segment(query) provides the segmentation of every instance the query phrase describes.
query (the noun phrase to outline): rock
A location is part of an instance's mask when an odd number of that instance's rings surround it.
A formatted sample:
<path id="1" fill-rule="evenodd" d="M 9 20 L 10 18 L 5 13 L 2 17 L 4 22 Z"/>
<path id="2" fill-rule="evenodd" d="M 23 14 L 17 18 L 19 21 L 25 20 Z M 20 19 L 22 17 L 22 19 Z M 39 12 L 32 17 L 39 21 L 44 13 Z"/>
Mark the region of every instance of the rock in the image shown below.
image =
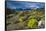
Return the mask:
<path id="1" fill-rule="evenodd" d="M 45 28 L 45 21 L 44 20 L 40 20 L 38 23 L 38 28 Z"/>

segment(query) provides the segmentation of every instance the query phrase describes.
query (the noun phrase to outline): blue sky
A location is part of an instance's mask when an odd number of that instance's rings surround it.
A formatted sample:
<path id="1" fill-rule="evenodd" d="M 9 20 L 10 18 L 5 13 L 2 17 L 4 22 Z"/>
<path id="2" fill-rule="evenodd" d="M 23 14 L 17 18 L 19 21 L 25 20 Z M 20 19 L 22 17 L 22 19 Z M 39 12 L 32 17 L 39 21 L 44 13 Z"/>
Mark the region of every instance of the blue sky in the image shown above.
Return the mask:
<path id="1" fill-rule="evenodd" d="M 7 1 L 6 5 L 7 3 L 7 8 L 13 9 L 20 8 L 24 8 L 22 9 L 29 8 L 44 8 L 45 4 L 44 6 L 44 3 L 34 2 L 28 2 L 16 1 Z"/>

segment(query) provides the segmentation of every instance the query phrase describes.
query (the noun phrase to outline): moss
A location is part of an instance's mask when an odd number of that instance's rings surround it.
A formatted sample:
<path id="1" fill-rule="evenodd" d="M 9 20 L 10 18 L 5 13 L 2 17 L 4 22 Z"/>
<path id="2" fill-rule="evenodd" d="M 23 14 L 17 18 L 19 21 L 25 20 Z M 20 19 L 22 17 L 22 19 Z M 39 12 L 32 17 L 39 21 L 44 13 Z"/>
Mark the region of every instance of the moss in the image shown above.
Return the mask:
<path id="1" fill-rule="evenodd" d="M 23 22 L 24 18 L 22 15 L 19 19 L 20 22 Z"/>
<path id="2" fill-rule="evenodd" d="M 35 19 L 30 19 L 27 25 L 29 29 L 30 28 L 36 28 L 38 24 L 37 20 Z"/>

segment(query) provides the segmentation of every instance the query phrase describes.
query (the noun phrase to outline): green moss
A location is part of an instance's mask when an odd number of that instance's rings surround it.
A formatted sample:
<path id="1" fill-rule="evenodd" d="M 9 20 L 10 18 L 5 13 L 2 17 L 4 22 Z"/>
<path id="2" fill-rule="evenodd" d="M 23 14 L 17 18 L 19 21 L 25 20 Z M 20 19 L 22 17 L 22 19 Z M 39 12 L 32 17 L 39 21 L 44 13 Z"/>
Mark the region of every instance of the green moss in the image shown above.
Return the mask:
<path id="1" fill-rule="evenodd" d="M 22 15 L 19 19 L 20 22 L 23 22 L 24 17 Z"/>
<path id="2" fill-rule="evenodd" d="M 35 19 L 30 19 L 27 25 L 29 29 L 30 28 L 36 28 L 38 24 L 37 20 Z"/>

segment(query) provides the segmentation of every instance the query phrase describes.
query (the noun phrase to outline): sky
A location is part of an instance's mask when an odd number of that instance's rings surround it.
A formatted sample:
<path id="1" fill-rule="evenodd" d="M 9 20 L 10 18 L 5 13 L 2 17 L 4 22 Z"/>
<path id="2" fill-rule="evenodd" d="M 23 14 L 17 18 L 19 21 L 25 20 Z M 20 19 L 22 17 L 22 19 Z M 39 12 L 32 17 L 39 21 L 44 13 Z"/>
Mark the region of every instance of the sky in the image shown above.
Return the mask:
<path id="1" fill-rule="evenodd" d="M 7 4 L 7 8 L 13 9 L 20 8 L 24 9 L 29 8 L 44 8 L 45 4 L 42 2 L 31 2 L 19 1 L 7 1 L 6 6 Z"/>

